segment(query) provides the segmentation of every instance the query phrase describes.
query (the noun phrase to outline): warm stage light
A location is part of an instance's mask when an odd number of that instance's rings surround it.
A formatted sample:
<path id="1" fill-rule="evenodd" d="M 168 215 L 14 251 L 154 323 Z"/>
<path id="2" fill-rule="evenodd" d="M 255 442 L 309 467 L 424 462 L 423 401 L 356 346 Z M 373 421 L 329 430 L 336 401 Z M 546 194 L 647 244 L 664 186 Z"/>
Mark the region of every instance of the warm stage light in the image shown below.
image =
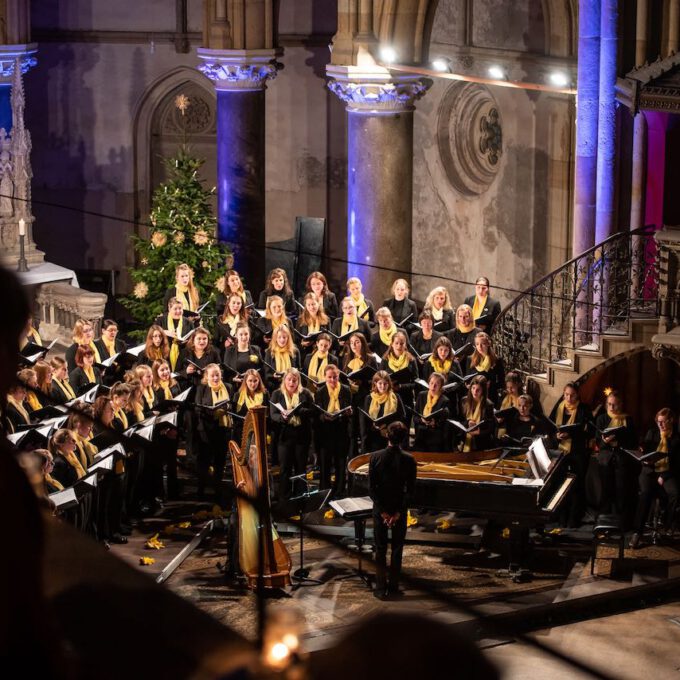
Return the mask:
<path id="1" fill-rule="evenodd" d="M 491 78 L 498 80 L 506 80 L 506 75 L 505 70 L 501 67 L 497 65 L 493 65 L 488 69 L 488 73 Z"/>
<path id="2" fill-rule="evenodd" d="M 383 62 L 388 64 L 393 63 L 397 61 L 397 53 L 395 49 L 390 46 L 383 46 L 380 50 L 380 57 Z"/>
<path id="3" fill-rule="evenodd" d="M 568 86 L 570 81 L 568 77 L 565 73 L 558 71 L 551 73 L 549 77 L 550 81 L 554 86 L 563 88 Z"/>

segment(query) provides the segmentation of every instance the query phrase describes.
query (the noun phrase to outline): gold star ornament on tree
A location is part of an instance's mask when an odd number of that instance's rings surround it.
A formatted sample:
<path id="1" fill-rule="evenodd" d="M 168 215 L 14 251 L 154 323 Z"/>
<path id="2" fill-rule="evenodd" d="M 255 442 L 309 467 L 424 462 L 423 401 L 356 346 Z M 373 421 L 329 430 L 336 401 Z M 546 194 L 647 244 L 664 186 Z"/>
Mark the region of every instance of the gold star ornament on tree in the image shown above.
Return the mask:
<path id="1" fill-rule="evenodd" d="M 181 115 L 184 116 L 186 111 L 190 105 L 190 100 L 185 94 L 181 94 L 175 97 L 175 104 L 176 108 L 180 111 Z"/>

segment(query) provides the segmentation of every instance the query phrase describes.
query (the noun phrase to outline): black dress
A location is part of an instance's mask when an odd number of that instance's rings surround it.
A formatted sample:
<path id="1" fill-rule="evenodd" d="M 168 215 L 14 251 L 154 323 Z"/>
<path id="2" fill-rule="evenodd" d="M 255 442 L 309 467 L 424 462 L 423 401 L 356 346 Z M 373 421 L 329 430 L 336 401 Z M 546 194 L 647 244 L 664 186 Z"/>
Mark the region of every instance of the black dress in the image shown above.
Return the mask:
<path id="1" fill-rule="evenodd" d="M 427 420 L 435 423 L 433 427 L 428 426 L 422 416 L 427 403 L 428 391 L 422 391 L 416 398 L 415 412 L 420 415 L 414 415 L 415 431 L 415 440 L 414 449 L 418 451 L 435 452 L 452 451 L 452 438 L 448 418 L 455 418 L 457 414 L 457 409 L 454 404 L 450 403 L 446 395 L 442 394 L 434 406 L 432 410 L 435 415 Z"/>
<path id="2" fill-rule="evenodd" d="M 407 323 L 412 322 L 417 322 L 418 312 L 416 303 L 408 298 L 398 301 L 393 297 L 384 301 L 382 306 L 389 309 L 396 324 L 401 324 L 404 319 L 408 319 Z"/>

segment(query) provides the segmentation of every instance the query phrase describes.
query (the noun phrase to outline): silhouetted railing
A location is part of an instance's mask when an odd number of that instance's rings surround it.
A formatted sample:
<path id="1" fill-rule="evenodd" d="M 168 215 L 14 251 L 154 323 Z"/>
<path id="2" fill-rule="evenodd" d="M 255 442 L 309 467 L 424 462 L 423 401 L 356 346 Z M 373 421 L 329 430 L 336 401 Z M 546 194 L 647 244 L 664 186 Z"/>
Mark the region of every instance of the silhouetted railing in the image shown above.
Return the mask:
<path id="1" fill-rule="evenodd" d="M 499 316 L 492 330 L 495 349 L 508 366 L 528 374 L 546 373 L 548 363 L 571 360 L 571 351 L 580 348 L 598 351 L 602 335 L 627 335 L 630 331 L 631 318 L 658 317 L 659 256 L 653 228 L 645 227 L 636 230 L 618 233 L 571 260 L 546 276 L 516 298 Z"/>

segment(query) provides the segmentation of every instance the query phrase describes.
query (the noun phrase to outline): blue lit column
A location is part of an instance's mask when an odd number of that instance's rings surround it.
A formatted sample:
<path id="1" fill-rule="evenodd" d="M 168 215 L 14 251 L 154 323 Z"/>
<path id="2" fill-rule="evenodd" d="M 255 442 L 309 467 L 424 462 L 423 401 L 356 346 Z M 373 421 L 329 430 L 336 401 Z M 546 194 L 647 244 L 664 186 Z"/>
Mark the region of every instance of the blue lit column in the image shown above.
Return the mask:
<path id="1" fill-rule="evenodd" d="M 577 96 L 575 180 L 574 216 L 572 250 L 574 256 L 583 252 L 595 244 L 596 173 L 597 165 L 600 35 L 600 0 L 579 0 L 578 73 Z"/>
<path id="2" fill-rule="evenodd" d="M 264 285 L 265 247 L 265 92 L 267 79 L 276 77 L 275 50 L 216 50 L 200 48 L 197 54 L 203 63 L 198 68 L 215 83 L 217 98 L 217 168 L 218 240 L 231 244 L 234 251 L 235 266 L 245 279 L 248 287 L 253 290 L 260 290 Z"/>
<path id="3" fill-rule="evenodd" d="M 412 255 L 413 112 L 415 101 L 427 91 L 432 81 L 418 77 L 392 77 L 386 69 L 377 67 L 373 73 L 358 67 L 329 66 L 326 73 L 330 78 L 329 89 L 347 104 L 348 120 L 348 275 L 361 278 L 366 296 L 375 299 L 382 299 L 394 280 L 411 271 Z"/>
<path id="4" fill-rule="evenodd" d="M 617 109 L 615 88 L 616 82 L 618 31 L 618 0 L 601 0 L 600 48 L 600 71 L 598 129 L 596 212 L 596 228 L 595 239 L 597 244 L 617 231 L 615 221 L 615 210 L 616 151 Z"/>

